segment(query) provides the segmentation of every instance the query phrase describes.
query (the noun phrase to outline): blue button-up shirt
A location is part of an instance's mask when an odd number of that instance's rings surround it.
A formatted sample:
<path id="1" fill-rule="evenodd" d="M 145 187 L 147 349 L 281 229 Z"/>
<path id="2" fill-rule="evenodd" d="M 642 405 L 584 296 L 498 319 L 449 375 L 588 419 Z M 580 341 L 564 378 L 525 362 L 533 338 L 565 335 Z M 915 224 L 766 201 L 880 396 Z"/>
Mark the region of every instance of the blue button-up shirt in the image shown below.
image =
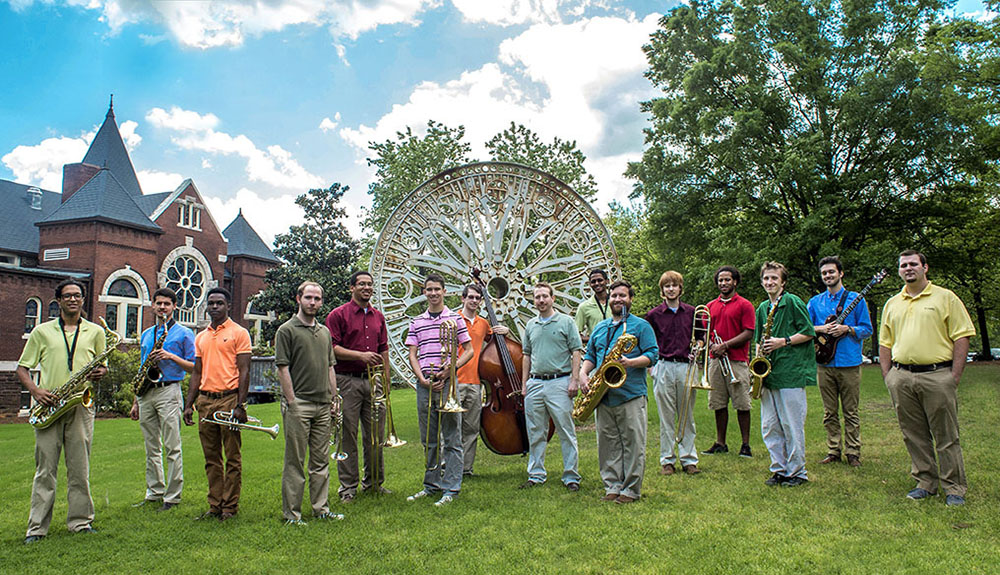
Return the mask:
<path id="1" fill-rule="evenodd" d="M 843 324 L 853 328 L 853 334 L 845 334 L 838 342 L 833 360 L 826 365 L 830 367 L 852 367 L 860 365 L 862 361 L 862 342 L 873 334 L 873 329 L 866 301 L 862 299 L 859 303 L 844 320 Z M 828 317 L 837 313 L 837 307 L 846 288 L 842 287 L 836 294 L 830 294 L 829 289 L 811 298 L 807 306 L 811 320 L 814 326 L 824 325 Z M 849 291 L 844 304 L 844 310 L 858 297 L 858 293 Z"/>
<path id="2" fill-rule="evenodd" d="M 588 341 L 585 358 L 593 363 L 596 370 L 604 360 L 605 355 L 623 333 L 622 324 L 613 322 L 613 318 L 609 318 L 597 324 Z M 655 335 L 649 323 L 640 317 L 629 314 L 626 319 L 626 332 L 637 337 L 638 343 L 632 351 L 624 356 L 632 358 L 644 355 L 650 359 L 650 366 L 655 365 L 658 357 L 658 348 Z M 647 394 L 646 368 L 628 368 L 624 384 L 618 388 L 609 390 L 600 403 L 613 407 Z"/>
<path id="3" fill-rule="evenodd" d="M 172 321 L 162 348 L 187 361 L 195 361 L 194 335 L 191 329 Z M 143 331 L 140 339 L 141 363 L 143 363 L 151 352 L 155 343 L 163 334 L 165 327 L 157 324 Z M 163 381 L 179 381 L 183 380 L 187 372 L 171 360 L 161 360 L 158 367 L 163 375 Z"/>

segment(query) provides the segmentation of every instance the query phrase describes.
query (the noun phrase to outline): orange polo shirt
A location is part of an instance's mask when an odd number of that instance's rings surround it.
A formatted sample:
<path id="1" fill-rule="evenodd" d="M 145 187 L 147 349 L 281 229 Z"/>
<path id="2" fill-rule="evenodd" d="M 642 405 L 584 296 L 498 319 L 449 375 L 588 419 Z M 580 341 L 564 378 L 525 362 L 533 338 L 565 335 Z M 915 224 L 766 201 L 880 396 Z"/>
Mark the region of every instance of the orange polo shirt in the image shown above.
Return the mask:
<path id="1" fill-rule="evenodd" d="M 249 333 L 246 329 L 234 322 L 230 317 L 217 328 L 213 329 L 210 325 L 195 337 L 195 357 L 201 360 L 201 379 L 200 390 L 210 392 L 220 392 L 237 388 L 239 383 L 239 373 L 237 361 L 237 354 L 251 354 L 251 341 Z"/>
<path id="2" fill-rule="evenodd" d="M 474 354 L 471 360 L 460 368 L 457 373 L 457 378 L 459 383 L 468 384 L 480 384 L 480 380 L 478 374 L 478 366 L 485 338 L 488 334 L 493 333 L 489 324 L 483 317 L 477 315 L 472 322 L 464 318 L 471 341 L 470 342 Z"/>

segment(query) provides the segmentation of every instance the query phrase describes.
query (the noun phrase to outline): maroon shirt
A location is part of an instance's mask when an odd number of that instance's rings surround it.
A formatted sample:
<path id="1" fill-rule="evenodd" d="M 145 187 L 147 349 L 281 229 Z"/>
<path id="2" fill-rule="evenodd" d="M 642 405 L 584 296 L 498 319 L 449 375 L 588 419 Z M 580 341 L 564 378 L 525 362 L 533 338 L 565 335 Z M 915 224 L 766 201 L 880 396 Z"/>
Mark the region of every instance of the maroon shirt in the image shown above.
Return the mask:
<path id="1" fill-rule="evenodd" d="M 650 323 L 656 337 L 660 359 L 688 361 L 694 316 L 694 307 L 681 301 L 676 312 L 672 310 L 664 303 L 650 310 L 646 315 L 646 320 Z"/>
<path id="2" fill-rule="evenodd" d="M 729 301 L 723 302 L 721 296 L 707 304 L 711 317 L 712 329 L 717 332 L 723 341 L 727 341 L 737 336 L 745 330 L 753 331 L 755 326 L 755 308 L 750 302 L 737 293 Z M 750 341 L 738 348 L 731 348 L 728 352 L 729 361 L 747 362 L 749 358 Z"/>
<path id="3" fill-rule="evenodd" d="M 388 350 L 388 340 L 386 323 L 383 314 L 373 307 L 362 308 L 352 300 L 332 310 L 326 318 L 326 325 L 330 332 L 333 346 L 338 346 L 355 351 L 369 351 L 379 353 Z M 337 360 L 336 372 L 344 374 L 361 374 L 367 372 L 367 365 L 360 361 Z"/>

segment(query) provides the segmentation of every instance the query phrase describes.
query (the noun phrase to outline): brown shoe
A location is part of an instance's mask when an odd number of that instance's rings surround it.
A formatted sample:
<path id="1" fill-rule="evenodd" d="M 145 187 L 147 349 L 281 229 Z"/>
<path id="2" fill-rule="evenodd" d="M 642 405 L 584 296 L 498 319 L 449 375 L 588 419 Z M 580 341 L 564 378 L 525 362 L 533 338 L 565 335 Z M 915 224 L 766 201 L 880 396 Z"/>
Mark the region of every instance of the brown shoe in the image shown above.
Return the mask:
<path id="1" fill-rule="evenodd" d="M 518 489 L 528 489 L 539 486 L 543 483 L 530 480 L 528 480 L 518 486 Z"/>
<path id="2" fill-rule="evenodd" d="M 861 465 L 859 456 L 851 454 L 848 454 L 846 457 L 847 463 L 852 467 L 860 467 Z"/>
<path id="3" fill-rule="evenodd" d="M 615 501 L 619 498 L 619 494 L 615 493 L 610 493 L 605 495 L 602 499 L 602 501 Z"/>
<path id="4" fill-rule="evenodd" d="M 619 495 L 615 502 L 617 504 L 629 504 L 637 501 L 637 499 L 626 495 Z"/>
<path id="5" fill-rule="evenodd" d="M 829 454 L 824 459 L 819 462 L 822 464 L 827 464 L 839 462 L 841 461 L 841 455 Z"/>
<path id="6" fill-rule="evenodd" d="M 701 473 L 701 470 L 694 464 L 684 466 L 683 471 L 689 475 L 693 475 Z"/>
<path id="7" fill-rule="evenodd" d="M 236 512 L 233 512 L 223 511 L 219 517 L 220 522 L 229 520 L 236 516 Z"/>
<path id="8" fill-rule="evenodd" d="M 351 493 L 345 493 L 340 495 L 340 500 L 342 504 L 348 504 L 352 503 L 355 498 L 355 495 Z"/>
<path id="9" fill-rule="evenodd" d="M 660 475 L 669 476 L 675 474 L 675 469 L 674 464 L 668 463 L 663 465 L 660 471 Z"/>

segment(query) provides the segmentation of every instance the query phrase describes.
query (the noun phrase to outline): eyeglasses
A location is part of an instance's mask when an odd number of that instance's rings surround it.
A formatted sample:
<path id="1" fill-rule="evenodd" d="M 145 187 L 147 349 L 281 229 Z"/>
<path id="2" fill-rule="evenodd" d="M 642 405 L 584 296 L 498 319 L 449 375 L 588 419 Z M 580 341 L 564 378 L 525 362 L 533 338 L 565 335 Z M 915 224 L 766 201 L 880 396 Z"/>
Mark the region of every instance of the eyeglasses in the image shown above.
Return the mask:
<path id="1" fill-rule="evenodd" d="M 464 299 L 475 300 L 480 300 L 483 298 L 481 297 L 482 296 L 469 294 L 469 295 L 464 296 Z"/>
<path id="2" fill-rule="evenodd" d="M 61 299 L 68 300 L 82 300 L 83 298 L 83 294 L 79 293 L 73 293 L 71 294 L 65 294 L 61 296 Z"/>

